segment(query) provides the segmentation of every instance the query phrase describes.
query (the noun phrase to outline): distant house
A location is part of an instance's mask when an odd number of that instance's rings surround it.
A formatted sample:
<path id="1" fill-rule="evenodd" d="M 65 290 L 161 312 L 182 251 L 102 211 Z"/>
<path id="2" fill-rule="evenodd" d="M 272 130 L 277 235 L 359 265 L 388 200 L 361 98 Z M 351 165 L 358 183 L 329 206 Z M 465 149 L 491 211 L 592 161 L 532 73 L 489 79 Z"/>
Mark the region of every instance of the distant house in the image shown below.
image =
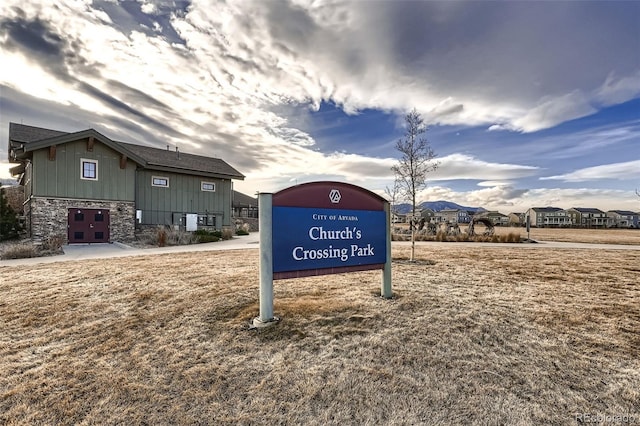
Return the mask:
<path id="1" fill-rule="evenodd" d="M 472 217 L 467 210 L 455 209 L 445 209 L 435 213 L 434 220 L 437 222 L 456 223 L 461 224 L 470 223 Z"/>
<path id="2" fill-rule="evenodd" d="M 489 211 L 487 212 L 483 212 L 480 216 L 488 218 L 492 223 L 495 226 L 507 226 L 509 223 L 509 217 L 497 211 Z"/>
<path id="3" fill-rule="evenodd" d="M 566 211 L 570 216 L 574 226 L 590 228 L 601 228 L 608 227 L 610 222 L 609 216 L 604 212 L 596 208 L 571 208 Z"/>
<path id="4" fill-rule="evenodd" d="M 435 211 L 429 208 L 425 208 L 421 209 L 420 214 L 421 218 L 425 219 L 425 223 L 430 223 L 434 220 L 435 216 Z"/>
<path id="5" fill-rule="evenodd" d="M 533 227 L 567 227 L 572 225 L 571 218 L 565 210 L 557 207 L 533 207 L 528 210 L 527 214 L 530 218 L 530 225 Z"/>
<path id="6" fill-rule="evenodd" d="M 606 213 L 610 220 L 609 226 L 619 228 L 640 228 L 640 213 L 630 211 L 622 210 L 610 210 Z"/>
<path id="7" fill-rule="evenodd" d="M 191 229 L 203 227 L 217 229 L 231 225 L 232 179 L 244 179 L 243 175 L 221 159 L 114 141 L 93 129 L 71 133 L 11 123 L 9 129 L 9 161 L 18 164 L 10 170 L 24 188 L 24 207 L 25 223 L 30 236 L 35 239 L 42 239 L 54 234 L 62 234 L 68 243 L 89 243 L 133 240 L 136 226 L 150 226 L 165 225 Z"/>
<path id="8" fill-rule="evenodd" d="M 394 223 L 406 223 L 406 219 L 407 215 L 405 214 L 395 213 L 391 213 L 391 222 Z"/>
<path id="9" fill-rule="evenodd" d="M 508 214 L 508 221 L 510 226 L 524 226 L 526 223 L 526 213 L 521 213 L 513 212 Z"/>

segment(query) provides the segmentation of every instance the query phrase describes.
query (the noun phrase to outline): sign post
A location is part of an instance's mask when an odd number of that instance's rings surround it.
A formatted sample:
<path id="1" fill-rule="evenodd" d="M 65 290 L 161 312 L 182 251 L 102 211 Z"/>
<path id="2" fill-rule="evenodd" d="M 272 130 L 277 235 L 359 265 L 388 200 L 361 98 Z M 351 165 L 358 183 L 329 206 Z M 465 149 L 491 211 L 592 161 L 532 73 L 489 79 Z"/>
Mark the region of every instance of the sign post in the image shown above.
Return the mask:
<path id="1" fill-rule="evenodd" d="M 259 213 L 260 265 L 259 264 L 260 276 L 260 308 L 259 317 L 253 321 L 256 326 L 269 323 L 277 320 L 273 314 L 273 268 L 272 237 L 272 194 L 268 193 L 260 193 L 258 197 Z"/>
<path id="2" fill-rule="evenodd" d="M 260 260 L 260 314 L 252 323 L 257 327 L 268 325 L 278 320 L 273 314 L 273 280 L 382 269 L 381 297 L 392 298 L 391 270 L 390 206 L 386 200 L 374 193 L 351 184 L 336 182 L 312 182 L 288 188 L 274 194 L 264 193 L 259 194 Z"/>

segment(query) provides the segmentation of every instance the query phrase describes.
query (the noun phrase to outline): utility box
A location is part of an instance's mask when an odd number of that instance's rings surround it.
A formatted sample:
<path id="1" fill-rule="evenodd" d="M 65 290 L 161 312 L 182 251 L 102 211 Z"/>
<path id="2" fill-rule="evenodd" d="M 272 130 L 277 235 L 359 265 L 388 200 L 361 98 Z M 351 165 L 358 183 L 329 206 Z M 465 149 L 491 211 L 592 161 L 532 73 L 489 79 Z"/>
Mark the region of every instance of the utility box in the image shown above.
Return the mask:
<path id="1" fill-rule="evenodd" d="M 197 229 L 198 215 L 196 214 L 186 214 L 186 231 L 196 231 Z"/>

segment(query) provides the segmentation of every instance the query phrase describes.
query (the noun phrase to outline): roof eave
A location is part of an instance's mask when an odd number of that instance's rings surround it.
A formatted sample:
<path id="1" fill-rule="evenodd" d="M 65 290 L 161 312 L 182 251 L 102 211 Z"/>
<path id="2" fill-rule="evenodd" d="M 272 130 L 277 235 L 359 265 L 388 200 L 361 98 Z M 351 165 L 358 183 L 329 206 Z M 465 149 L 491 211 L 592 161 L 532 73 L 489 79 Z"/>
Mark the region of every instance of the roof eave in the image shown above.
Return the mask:
<path id="1" fill-rule="evenodd" d="M 80 140 L 86 138 L 92 137 L 116 151 L 126 156 L 133 161 L 141 165 L 145 165 L 146 162 L 143 158 L 132 152 L 125 147 L 105 136 L 93 129 L 89 129 L 81 131 L 62 135 L 44 139 L 37 141 L 24 144 L 24 154 L 55 145 L 64 144 Z"/>
<path id="2" fill-rule="evenodd" d="M 150 163 L 147 163 L 145 167 L 146 169 L 153 170 L 186 174 L 190 175 L 208 177 L 223 179 L 229 179 L 244 180 L 245 176 L 240 174 L 229 174 L 198 170 L 194 170 L 194 169 L 171 166 L 162 165 Z"/>

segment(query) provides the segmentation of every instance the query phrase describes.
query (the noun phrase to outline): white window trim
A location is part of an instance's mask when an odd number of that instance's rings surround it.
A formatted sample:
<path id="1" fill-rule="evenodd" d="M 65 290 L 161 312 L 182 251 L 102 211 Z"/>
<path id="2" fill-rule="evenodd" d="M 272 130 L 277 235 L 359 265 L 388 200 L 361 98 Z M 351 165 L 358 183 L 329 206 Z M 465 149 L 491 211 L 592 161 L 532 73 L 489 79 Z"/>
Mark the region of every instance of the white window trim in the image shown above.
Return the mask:
<path id="1" fill-rule="evenodd" d="M 169 187 L 169 179 L 168 177 L 160 176 L 152 176 L 151 183 L 152 187 L 156 187 L 167 188 Z M 153 182 L 157 179 L 162 179 L 166 180 L 167 184 L 165 185 L 156 184 Z"/>
<path id="2" fill-rule="evenodd" d="M 215 182 L 201 181 L 201 191 L 208 192 L 214 192 L 217 190 L 215 189 L 216 185 Z M 206 189 L 205 190 L 204 185 L 207 184 L 213 185 L 213 189 Z"/>
<path id="3" fill-rule="evenodd" d="M 91 159 L 81 158 L 80 161 L 80 179 L 82 180 L 97 181 L 99 177 L 99 172 L 98 174 L 99 169 L 97 160 Z M 84 162 L 96 164 L 95 165 L 95 173 L 96 177 L 94 178 L 85 177 L 84 174 Z"/>

